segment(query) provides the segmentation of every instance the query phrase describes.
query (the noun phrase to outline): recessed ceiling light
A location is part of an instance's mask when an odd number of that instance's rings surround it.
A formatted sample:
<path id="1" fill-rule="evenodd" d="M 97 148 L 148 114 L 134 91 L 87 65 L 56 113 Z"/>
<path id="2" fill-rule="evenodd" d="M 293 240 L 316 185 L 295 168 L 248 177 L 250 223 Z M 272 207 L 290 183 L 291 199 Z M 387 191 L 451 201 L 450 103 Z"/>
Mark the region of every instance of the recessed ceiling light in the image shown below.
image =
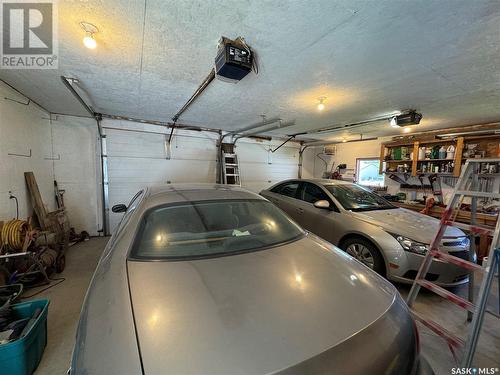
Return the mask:
<path id="1" fill-rule="evenodd" d="M 91 49 L 95 49 L 97 45 L 97 43 L 95 39 L 94 38 L 94 34 L 98 32 L 98 28 L 94 25 L 86 22 L 80 22 L 80 25 L 85 32 L 85 35 L 83 39 L 83 43 L 87 48 Z"/>
<path id="2" fill-rule="evenodd" d="M 318 102 L 317 108 L 319 111 L 323 111 L 325 107 L 324 101 L 326 100 L 326 97 L 320 97 L 318 98 L 319 104 Z"/>

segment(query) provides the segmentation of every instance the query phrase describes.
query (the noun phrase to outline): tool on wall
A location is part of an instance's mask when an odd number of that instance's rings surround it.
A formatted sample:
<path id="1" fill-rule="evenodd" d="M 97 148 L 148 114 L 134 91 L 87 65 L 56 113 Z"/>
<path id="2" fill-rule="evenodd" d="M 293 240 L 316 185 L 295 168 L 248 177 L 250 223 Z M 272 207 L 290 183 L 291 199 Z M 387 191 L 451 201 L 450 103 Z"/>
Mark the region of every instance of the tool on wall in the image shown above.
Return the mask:
<path id="1" fill-rule="evenodd" d="M 419 269 L 407 299 L 407 303 L 416 319 L 435 333 L 444 338 L 456 361 L 464 368 L 471 368 L 481 328 L 486 311 L 486 306 L 492 285 L 495 270 L 492 266 L 488 267 L 483 267 L 475 263 L 471 253 L 468 260 L 463 259 L 444 252 L 440 251 L 440 245 L 448 226 L 456 226 L 472 233 L 480 233 L 491 234 L 493 238 L 488 256 L 493 261 L 493 265 L 498 264 L 500 241 L 500 220 L 498 218 L 494 229 L 478 225 L 472 219 L 470 225 L 453 221 L 455 212 L 460 208 L 461 197 L 467 196 L 472 198 L 471 213 L 471 218 L 475 217 L 477 207 L 475 203 L 478 198 L 487 198 L 500 199 L 500 193 L 482 192 L 477 190 L 476 178 L 478 164 L 485 161 L 499 163 L 500 159 L 476 160 L 468 158 L 458 180 L 447 207 L 442 216 L 438 230 L 432 241 Z M 468 335 L 465 341 L 455 335 L 436 322 L 422 316 L 412 308 L 422 286 L 473 314 L 471 324 Z M 476 304 L 472 303 L 472 294 L 469 290 L 469 300 L 465 299 L 445 289 L 426 279 L 427 274 L 432 264 L 435 259 L 461 267 L 471 275 L 476 271 L 484 273 L 478 295 L 478 300 Z M 465 349 L 460 359 L 458 352 L 461 348 Z M 474 250 L 474 246 L 469 252 Z"/>
<path id="2" fill-rule="evenodd" d="M 63 194 L 64 196 L 65 190 L 63 189 L 59 189 L 58 184 L 56 180 L 54 180 L 54 189 L 55 197 L 57 208 L 64 208 L 64 199 Z"/>
<path id="3" fill-rule="evenodd" d="M 9 199 L 14 200 L 15 200 L 16 208 L 16 219 L 19 219 L 19 204 L 18 199 L 15 195 L 14 196 L 10 190 L 9 192 Z"/>
<path id="4" fill-rule="evenodd" d="M 390 174 L 388 177 L 394 181 L 400 184 L 405 184 L 408 182 L 402 179 L 398 176 L 395 174 Z"/>

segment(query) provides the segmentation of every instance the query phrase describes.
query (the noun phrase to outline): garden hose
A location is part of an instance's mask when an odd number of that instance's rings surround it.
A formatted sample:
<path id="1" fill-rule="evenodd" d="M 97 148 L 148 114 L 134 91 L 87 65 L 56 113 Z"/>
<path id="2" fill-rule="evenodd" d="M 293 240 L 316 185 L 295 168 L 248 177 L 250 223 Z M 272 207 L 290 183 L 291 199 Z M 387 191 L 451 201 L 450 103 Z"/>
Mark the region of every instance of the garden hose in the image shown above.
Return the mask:
<path id="1" fill-rule="evenodd" d="M 27 234 L 31 231 L 31 226 L 27 221 L 14 219 L 5 223 L 1 231 L 0 242 L 4 246 L 8 246 L 14 250 L 22 250 L 24 245 Z"/>

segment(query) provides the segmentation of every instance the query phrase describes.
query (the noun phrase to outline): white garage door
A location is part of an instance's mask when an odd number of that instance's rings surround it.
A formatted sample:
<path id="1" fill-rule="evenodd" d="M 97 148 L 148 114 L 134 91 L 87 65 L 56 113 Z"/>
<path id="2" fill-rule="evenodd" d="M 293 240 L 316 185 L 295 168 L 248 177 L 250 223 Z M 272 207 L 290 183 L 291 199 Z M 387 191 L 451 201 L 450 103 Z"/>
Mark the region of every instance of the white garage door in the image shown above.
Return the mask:
<path id="1" fill-rule="evenodd" d="M 131 198 L 143 187 L 156 184 L 197 182 L 216 183 L 216 160 L 218 133 L 176 131 L 172 139 L 170 160 L 166 158 L 165 137 L 161 132 L 167 133 L 169 130 L 157 126 L 111 120 L 106 120 L 102 122 L 106 133 L 108 164 L 109 188 L 109 207 L 121 203 L 128 204 Z M 298 170 L 298 144 L 290 143 L 279 149 L 275 154 L 267 151 L 282 142 L 278 141 L 258 142 L 245 139 L 238 141 L 236 150 L 240 163 L 242 186 L 256 192 L 284 179 L 296 178 Z M 121 214 L 110 213 L 110 229 L 112 233 L 121 218 Z M 129 129 L 143 129 L 140 131 L 133 131 Z"/>

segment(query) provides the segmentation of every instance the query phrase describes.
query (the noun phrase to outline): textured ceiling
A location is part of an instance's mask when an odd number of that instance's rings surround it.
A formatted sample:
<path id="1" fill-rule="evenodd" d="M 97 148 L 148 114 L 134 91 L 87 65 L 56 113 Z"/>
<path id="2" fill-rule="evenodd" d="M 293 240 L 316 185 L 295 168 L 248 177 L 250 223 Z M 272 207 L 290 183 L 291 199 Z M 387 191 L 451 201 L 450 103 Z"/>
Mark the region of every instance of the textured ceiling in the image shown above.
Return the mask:
<path id="1" fill-rule="evenodd" d="M 191 95 L 212 67 L 218 39 L 222 35 L 232 38 L 242 35 L 258 55 L 259 74 L 252 73 L 236 84 L 215 80 L 179 120 L 183 123 L 233 130 L 258 121 L 261 114 L 296 121 L 296 125 L 272 134 L 286 134 L 338 124 L 354 122 L 410 108 L 418 109 L 425 115 L 418 130 L 500 120 L 500 2 L 475 0 L 375 1 L 228 1 L 96 0 L 80 1 L 59 0 L 59 70 L 0 70 L 1 78 L 54 113 L 86 115 L 61 82 L 59 76 L 64 75 L 79 78 L 87 98 L 97 110 L 104 113 L 153 120 L 168 121 Z M 95 24 L 100 30 L 96 37 L 99 46 L 93 51 L 86 49 L 81 42 L 83 32 L 79 25 L 82 20 Z M 370 136 L 394 134 L 395 130 L 384 122 L 353 130 Z M 326 96 L 326 109 L 320 113 L 316 110 L 317 97 Z M 329 133 L 320 137 L 349 136 L 344 133 Z"/>

